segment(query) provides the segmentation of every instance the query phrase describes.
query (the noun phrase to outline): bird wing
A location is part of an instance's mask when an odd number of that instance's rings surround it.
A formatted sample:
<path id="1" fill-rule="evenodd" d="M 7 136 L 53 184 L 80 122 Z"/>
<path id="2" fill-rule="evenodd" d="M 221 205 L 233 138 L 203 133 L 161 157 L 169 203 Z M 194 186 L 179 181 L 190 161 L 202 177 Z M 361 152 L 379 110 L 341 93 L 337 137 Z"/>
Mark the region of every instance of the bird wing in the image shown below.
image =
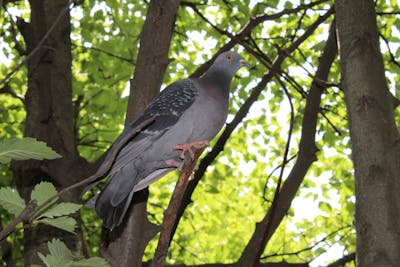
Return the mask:
<path id="1" fill-rule="evenodd" d="M 99 168 L 103 174 L 95 181 L 90 184 L 83 190 L 82 195 L 93 187 L 103 179 L 107 175 L 112 176 L 118 172 L 132 161 L 150 145 L 164 134 L 171 127 L 176 123 L 183 114 L 193 103 L 198 94 L 196 84 L 190 79 L 183 79 L 173 83 L 163 90 L 149 105 L 139 117 L 135 121 L 125 128 L 123 132 L 112 145 L 105 159 Z M 143 129 L 131 139 L 127 141 L 124 137 L 131 133 L 137 127 L 142 123 L 155 116 L 156 117 L 154 122 Z M 119 151 L 116 157 L 112 156 L 117 148 Z M 128 171 L 124 171 L 124 176 L 128 175 Z M 139 181 L 132 181 L 131 182 L 136 183 Z"/>
<path id="2" fill-rule="evenodd" d="M 198 94 L 197 89 L 194 83 L 191 79 L 183 79 L 172 84 L 162 91 L 158 97 L 152 102 L 149 105 L 138 119 L 131 124 L 117 140 L 122 139 L 126 132 L 134 129 L 139 125 L 154 116 L 156 116 L 155 121 L 130 140 L 120 151 L 112 167 L 111 174 L 130 163 L 141 153 L 145 151 L 154 141 L 158 139 L 175 124 L 177 123 L 184 113 L 193 103 Z"/>

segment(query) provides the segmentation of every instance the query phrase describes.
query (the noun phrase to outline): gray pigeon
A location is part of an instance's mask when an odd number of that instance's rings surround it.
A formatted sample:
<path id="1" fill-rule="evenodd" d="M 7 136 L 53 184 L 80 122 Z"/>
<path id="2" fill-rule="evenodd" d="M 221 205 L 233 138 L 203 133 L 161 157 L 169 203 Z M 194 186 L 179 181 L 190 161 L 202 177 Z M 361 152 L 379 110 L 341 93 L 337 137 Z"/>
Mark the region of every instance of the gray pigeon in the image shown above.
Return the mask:
<path id="1" fill-rule="evenodd" d="M 147 187 L 170 171 L 182 166 L 182 156 L 185 151 L 190 151 L 190 147 L 196 144 L 205 144 L 217 134 L 224 125 L 228 112 L 229 93 L 231 81 L 236 72 L 242 67 L 248 65 L 238 53 L 228 51 L 219 55 L 205 74 L 197 79 L 190 78 L 179 80 L 171 84 L 156 97 L 143 112 L 141 116 L 128 127 L 124 131 L 114 144 L 117 144 L 130 131 L 151 117 L 156 116 L 155 121 L 136 135 L 124 145 L 117 155 L 107 176 L 110 178 L 108 183 L 98 196 L 95 205 L 98 216 L 103 219 L 104 227 L 112 229 L 121 223 L 131 203 L 134 193 Z M 96 182 L 87 188 L 89 189 L 98 182 Z"/>

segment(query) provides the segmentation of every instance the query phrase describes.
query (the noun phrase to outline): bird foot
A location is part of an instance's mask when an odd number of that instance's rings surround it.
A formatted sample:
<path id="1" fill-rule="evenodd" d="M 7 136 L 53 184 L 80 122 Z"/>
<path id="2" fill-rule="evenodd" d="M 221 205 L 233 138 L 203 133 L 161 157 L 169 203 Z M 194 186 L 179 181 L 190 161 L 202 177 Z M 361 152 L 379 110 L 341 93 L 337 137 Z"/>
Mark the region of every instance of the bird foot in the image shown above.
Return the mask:
<path id="1" fill-rule="evenodd" d="M 189 154 L 192 160 L 194 159 L 194 153 L 192 149 L 193 147 L 199 149 L 209 146 L 209 141 L 207 140 L 198 140 L 200 141 L 195 141 L 190 143 L 184 144 L 178 144 L 175 148 L 175 149 L 180 150 L 182 150 L 182 152 L 179 157 L 184 160 L 185 152 L 189 152 Z"/>
<path id="2" fill-rule="evenodd" d="M 165 162 L 168 166 L 177 168 L 180 171 L 182 171 L 184 163 L 183 161 L 181 162 L 180 162 L 173 160 L 166 160 Z"/>
<path id="3" fill-rule="evenodd" d="M 179 172 L 180 170 L 180 173 L 183 169 L 184 162 L 182 161 L 183 162 L 178 162 L 174 160 L 166 160 L 165 162 L 168 166 L 177 168 Z M 197 163 L 193 170 L 194 172 L 198 170 L 199 166 Z"/>

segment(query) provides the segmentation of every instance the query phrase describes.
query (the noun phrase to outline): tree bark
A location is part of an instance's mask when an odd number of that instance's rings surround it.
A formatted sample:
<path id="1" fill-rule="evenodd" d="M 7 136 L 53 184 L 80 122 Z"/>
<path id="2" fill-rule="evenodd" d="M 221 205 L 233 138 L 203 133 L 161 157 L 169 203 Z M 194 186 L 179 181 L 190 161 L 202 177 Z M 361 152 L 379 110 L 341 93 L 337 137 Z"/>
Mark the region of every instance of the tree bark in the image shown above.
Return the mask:
<path id="1" fill-rule="evenodd" d="M 399 133 L 394 120 L 393 103 L 388 88 L 385 77 L 383 61 L 379 46 L 379 40 L 374 3 L 372 0 L 339 0 L 335 3 L 337 18 L 337 25 L 342 81 L 350 127 L 350 135 L 352 146 L 352 155 L 355 167 L 356 201 L 356 209 L 355 220 L 357 244 L 356 249 L 356 261 L 358 266 L 398 266 L 400 259 L 400 194 L 400 144 Z"/>
<path id="2" fill-rule="evenodd" d="M 170 0 L 166 1 L 156 0 L 150 2 L 145 22 L 140 37 L 140 46 L 133 78 L 131 81 L 130 92 L 126 117 L 125 125 L 129 125 L 144 109 L 149 103 L 159 92 L 163 79 L 166 68 L 169 62 L 168 53 L 175 23 L 176 16 L 179 5 L 179 0 Z M 123 225 L 119 230 L 111 232 L 111 241 L 108 247 L 103 247 L 102 251 L 102 255 L 108 259 L 112 266 L 140 266 L 145 247 L 158 231 L 158 227 L 148 221 L 146 208 L 147 202 L 147 189 L 135 194 L 134 198 L 137 200 L 128 213 Z"/>
<path id="3" fill-rule="evenodd" d="M 32 189 L 35 185 L 44 180 L 52 182 L 56 187 L 61 188 L 76 182 L 82 175 L 82 170 L 85 170 L 86 162 L 80 159 L 75 144 L 72 98 L 71 50 L 70 31 L 70 18 L 67 0 L 31 0 L 31 18 L 29 24 L 19 18 L 18 26 L 24 38 L 29 56 L 27 63 L 28 77 L 28 86 L 25 98 L 26 117 L 24 135 L 36 138 L 45 142 L 63 156 L 63 158 L 51 161 L 35 161 L 13 162 L 12 166 L 18 190 L 25 200 L 29 200 Z M 72 250 L 80 250 L 81 246 L 79 235 L 70 234 L 66 232 L 52 227 L 39 225 L 33 229 L 25 231 L 24 242 L 24 256 L 25 264 L 40 263 L 37 253 L 47 251 L 47 241 L 55 237 L 63 239 Z M 78 193 L 73 192 L 62 199 L 70 201 L 78 200 Z M 41 47 L 40 41 L 48 36 Z M 31 53 L 38 46 L 40 46 L 36 53 Z"/>

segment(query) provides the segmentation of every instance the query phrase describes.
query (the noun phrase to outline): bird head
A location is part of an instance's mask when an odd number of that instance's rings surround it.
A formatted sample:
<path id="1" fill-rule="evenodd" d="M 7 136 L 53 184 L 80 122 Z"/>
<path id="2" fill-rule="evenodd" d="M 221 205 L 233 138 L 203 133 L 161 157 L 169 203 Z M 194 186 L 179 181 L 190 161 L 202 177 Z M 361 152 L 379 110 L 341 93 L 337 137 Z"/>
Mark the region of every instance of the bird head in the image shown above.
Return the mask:
<path id="1" fill-rule="evenodd" d="M 245 61 L 243 59 L 238 53 L 231 51 L 228 51 L 221 53 L 216 59 L 213 64 L 210 68 L 209 71 L 216 71 L 221 72 L 228 76 L 233 77 L 238 70 L 243 67 L 249 67 L 250 65 Z"/>

